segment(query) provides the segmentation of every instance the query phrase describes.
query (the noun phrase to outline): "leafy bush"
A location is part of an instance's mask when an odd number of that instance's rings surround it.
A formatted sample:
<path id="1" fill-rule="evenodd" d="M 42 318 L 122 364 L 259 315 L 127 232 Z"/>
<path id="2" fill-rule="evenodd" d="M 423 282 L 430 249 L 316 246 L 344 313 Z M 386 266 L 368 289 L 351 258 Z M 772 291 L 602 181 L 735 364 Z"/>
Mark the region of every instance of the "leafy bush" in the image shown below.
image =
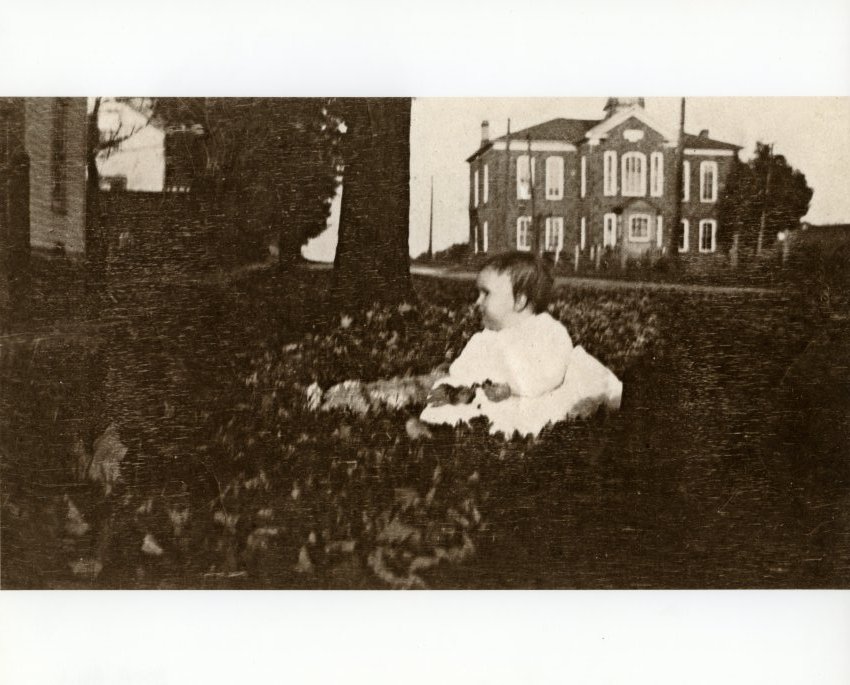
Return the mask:
<path id="1" fill-rule="evenodd" d="M 207 388 L 202 401 L 190 406 L 184 386 L 199 339 L 185 335 L 184 360 L 168 359 L 169 367 L 182 369 L 180 378 L 159 384 L 147 406 L 162 408 L 143 425 L 134 404 L 140 391 L 151 392 L 151 340 L 140 349 L 138 378 L 115 367 L 132 359 L 129 340 L 106 374 L 107 395 L 105 413 L 118 424 L 92 423 L 94 445 L 109 445 L 114 458 L 66 439 L 83 481 L 63 488 L 47 523 L 59 559 L 66 559 L 43 583 L 64 586 L 95 584 L 111 587 L 388 587 L 440 586 L 440 576 L 475 555 L 482 544 L 512 533 L 503 523 L 545 484 L 561 481 L 565 460 L 551 457 L 571 448 L 578 453 L 592 443 L 584 426 L 554 426 L 536 440 L 506 440 L 488 435 L 486 424 L 436 430 L 430 441 L 407 429 L 407 420 L 419 410 L 376 409 L 363 417 L 344 412 L 316 413 L 307 406 L 307 390 L 314 382 L 323 387 L 348 379 L 372 380 L 427 372 L 456 356 L 479 325 L 471 305 L 471 285 L 426 280 L 416 283 L 422 303 L 372 309 L 287 333 L 261 328 L 242 338 L 236 366 L 238 385 Z M 550 311 L 565 324 L 575 340 L 620 375 L 629 370 L 659 342 L 660 324 L 651 299 L 639 290 L 607 293 L 560 290 Z M 162 346 L 177 335 L 153 325 Z M 245 327 L 244 310 L 235 307 L 233 323 Z M 191 422 L 191 429 L 169 430 L 175 421 Z M 253 326 L 265 319 L 259 306 Z M 66 361 L 78 353 L 68 348 Z"/>

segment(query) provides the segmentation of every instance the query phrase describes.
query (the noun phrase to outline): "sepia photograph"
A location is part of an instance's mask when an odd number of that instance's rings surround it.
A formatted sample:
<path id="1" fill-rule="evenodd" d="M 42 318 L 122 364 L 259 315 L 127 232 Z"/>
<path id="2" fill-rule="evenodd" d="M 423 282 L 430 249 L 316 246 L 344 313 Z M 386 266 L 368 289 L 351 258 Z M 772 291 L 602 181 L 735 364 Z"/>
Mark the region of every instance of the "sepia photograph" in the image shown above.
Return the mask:
<path id="1" fill-rule="evenodd" d="M 3 490 L 2 587 L 41 589 L 382 589 L 592 589 L 847 588 L 850 583 L 850 468 L 848 464 L 850 208 L 842 172 L 850 156 L 850 98 L 388 98 L 40 97 L 3 100 Z"/>
<path id="2" fill-rule="evenodd" d="M 203 7 L 152 2 L 126 9 L 98 1 L 54 11 L 14 2 L 0 14 L 0 682 L 77 685 L 262 682 L 713 683 L 847 683 L 850 594 L 850 202 L 846 187 L 850 156 L 849 8 L 836 0 L 813 7 L 717 2 L 697 8 L 668 2 L 410 3 L 205 3 Z"/>

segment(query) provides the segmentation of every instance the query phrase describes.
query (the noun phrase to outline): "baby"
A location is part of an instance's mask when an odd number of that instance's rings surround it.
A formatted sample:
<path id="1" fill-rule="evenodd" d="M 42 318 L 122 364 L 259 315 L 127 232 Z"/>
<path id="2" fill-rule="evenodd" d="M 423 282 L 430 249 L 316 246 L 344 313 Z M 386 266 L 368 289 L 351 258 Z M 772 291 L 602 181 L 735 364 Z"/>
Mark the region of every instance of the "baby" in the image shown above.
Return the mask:
<path id="1" fill-rule="evenodd" d="M 537 435 L 546 424 L 567 418 L 587 415 L 603 404 L 613 408 L 619 408 L 622 385 L 610 371 L 579 347 L 575 349 L 566 328 L 546 311 L 553 286 L 553 278 L 547 263 L 529 253 L 509 252 L 492 257 L 483 266 L 477 278 L 479 295 L 476 304 L 481 314 L 484 329 L 472 337 L 460 355 L 449 367 L 448 375 L 436 381 L 420 418 L 424 423 L 453 425 L 483 415 L 490 420 L 492 433 L 502 432 L 508 437 L 515 433 Z"/>
<path id="2" fill-rule="evenodd" d="M 438 370 L 430 375 L 364 384 L 357 381 L 342 383 L 317 396 L 314 404 L 325 410 L 339 408 L 365 413 L 375 404 L 400 408 L 426 400 L 427 404 L 417 423 L 455 425 L 482 416 L 489 420 L 491 433 L 502 433 L 508 438 L 515 434 L 537 436 L 545 425 L 569 418 L 589 415 L 600 406 L 619 407 L 623 385 L 609 370 L 579 347 L 574 348 L 567 329 L 546 311 L 553 288 L 553 278 L 547 263 L 529 253 L 509 252 L 489 258 L 477 276 L 478 297 L 476 304 L 481 314 L 484 330 L 472 336 L 458 358 L 449 367 L 447 373 Z"/>

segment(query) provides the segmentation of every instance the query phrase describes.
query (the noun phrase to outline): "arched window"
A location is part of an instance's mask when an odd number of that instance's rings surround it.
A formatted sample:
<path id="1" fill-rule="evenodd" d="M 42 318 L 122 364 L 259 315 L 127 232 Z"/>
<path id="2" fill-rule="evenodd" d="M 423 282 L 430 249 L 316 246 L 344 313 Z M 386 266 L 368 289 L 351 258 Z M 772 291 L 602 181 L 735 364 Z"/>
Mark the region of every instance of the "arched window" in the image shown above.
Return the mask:
<path id="1" fill-rule="evenodd" d="M 699 251 L 702 253 L 708 253 L 715 252 L 716 248 L 717 220 L 711 219 L 705 219 L 700 221 L 699 226 Z"/>
<path id="2" fill-rule="evenodd" d="M 527 216 L 522 216 L 517 218 L 517 231 L 516 242 L 517 250 L 527 251 L 531 251 L 531 238 L 530 231 L 531 217 Z"/>
<path id="3" fill-rule="evenodd" d="M 563 250 L 563 217 L 548 217 L 545 221 L 545 226 L 544 249 L 549 252 L 559 251 Z"/>
<path id="4" fill-rule="evenodd" d="M 546 159 L 546 199 L 553 200 L 558 200 L 563 198 L 564 190 L 564 162 L 563 157 L 557 156 L 551 156 Z"/>
<path id="5" fill-rule="evenodd" d="M 603 247 L 612 246 L 610 247 L 616 246 L 617 238 L 617 216 L 613 213 L 606 213 L 603 217 Z"/>
<path id="6" fill-rule="evenodd" d="M 663 195 L 664 178 L 663 157 L 663 152 L 652 152 L 650 159 L 650 194 L 655 197 L 659 197 Z"/>
<path id="7" fill-rule="evenodd" d="M 479 172 L 476 168 L 473 175 L 473 207 L 478 207 L 479 203 Z"/>
<path id="8" fill-rule="evenodd" d="M 644 154 L 639 152 L 628 152 L 622 156 L 622 194 L 625 196 L 646 196 L 646 158 Z"/>
<path id="9" fill-rule="evenodd" d="M 587 168 L 586 157 L 582 155 L 580 162 L 580 195 L 583 199 L 586 195 L 587 179 Z"/>
<path id="10" fill-rule="evenodd" d="M 528 155 L 522 155 L 517 158 L 516 167 L 517 189 L 517 199 L 530 199 L 532 186 L 534 183 L 535 170 L 534 172 L 534 159 L 529 164 L 530 159 Z"/>
<path id="11" fill-rule="evenodd" d="M 617 193 L 617 151 L 606 151 L 603 156 L 603 194 L 606 196 L 615 196 Z"/>
<path id="12" fill-rule="evenodd" d="M 689 248 L 689 221 L 686 219 L 681 219 L 681 231 L 679 245 L 677 250 L 681 253 L 688 252 Z"/>
<path id="13" fill-rule="evenodd" d="M 715 202 L 717 199 L 718 181 L 717 183 L 718 167 L 717 162 L 711 161 L 704 161 L 700 163 L 700 202 Z"/>

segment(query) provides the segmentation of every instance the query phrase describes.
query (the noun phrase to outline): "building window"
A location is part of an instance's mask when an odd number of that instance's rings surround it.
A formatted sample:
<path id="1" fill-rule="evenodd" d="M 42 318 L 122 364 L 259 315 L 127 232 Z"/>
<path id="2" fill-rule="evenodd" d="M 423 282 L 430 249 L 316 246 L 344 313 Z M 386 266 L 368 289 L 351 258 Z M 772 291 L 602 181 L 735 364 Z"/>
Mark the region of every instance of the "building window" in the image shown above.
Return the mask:
<path id="1" fill-rule="evenodd" d="M 479 202 L 479 171 L 475 169 L 473 177 L 473 206 L 478 208 Z"/>
<path id="2" fill-rule="evenodd" d="M 656 218 L 656 244 L 658 248 L 663 248 L 663 216 L 659 214 Z"/>
<path id="3" fill-rule="evenodd" d="M 646 196 L 646 159 L 644 154 L 639 152 L 630 152 L 623 155 L 622 160 L 622 194 L 625 196 Z"/>
<path id="4" fill-rule="evenodd" d="M 563 250 L 563 217 L 548 217 L 545 221 L 545 228 L 544 249 L 549 252 L 559 251 Z"/>
<path id="5" fill-rule="evenodd" d="M 650 216 L 646 214 L 636 214 L 629 217 L 629 240 L 632 242 L 650 242 Z"/>
<path id="6" fill-rule="evenodd" d="M 605 247 L 609 246 L 613 247 L 616 245 L 617 229 L 617 216 L 613 213 L 608 213 L 603 216 L 603 246 Z"/>
<path id="7" fill-rule="evenodd" d="M 546 159 L 546 199 L 555 200 L 563 199 L 564 187 L 564 161 L 562 157 L 558 156 L 551 156 Z"/>
<path id="8" fill-rule="evenodd" d="M 580 194 L 583 199 L 586 195 L 586 183 L 587 179 L 586 168 L 586 157 L 582 155 L 580 163 Z"/>
<path id="9" fill-rule="evenodd" d="M 581 217 L 580 226 L 580 249 L 583 250 L 585 249 L 587 240 L 586 221 L 586 217 Z"/>
<path id="10" fill-rule="evenodd" d="M 489 165 L 485 164 L 483 167 L 483 204 L 487 204 L 489 199 Z"/>
<path id="11" fill-rule="evenodd" d="M 711 161 L 704 161 L 700 163 L 700 202 L 715 202 L 717 199 L 717 175 L 718 171 L 717 162 Z"/>
<path id="12" fill-rule="evenodd" d="M 489 245 L 489 232 L 488 221 L 485 221 L 483 225 L 482 240 L 482 252 L 487 253 Z M 486 172 L 485 175 L 486 178 Z"/>
<path id="13" fill-rule="evenodd" d="M 67 191 L 66 172 L 67 150 L 67 124 L 68 102 L 66 98 L 57 98 L 53 112 L 52 130 L 51 171 L 52 179 L 51 200 L 52 212 L 59 214 L 65 214 L 67 210 Z"/>
<path id="14" fill-rule="evenodd" d="M 517 199 L 530 199 L 532 189 L 535 179 L 534 159 L 530 159 L 528 155 L 522 155 L 517 158 Z"/>
<path id="15" fill-rule="evenodd" d="M 659 152 L 652 152 L 650 159 L 650 194 L 655 197 L 659 197 L 663 195 L 664 176 L 663 159 L 663 153 Z"/>
<path id="16" fill-rule="evenodd" d="M 682 201 L 689 201 L 690 189 L 690 161 L 683 161 L 682 178 Z"/>
<path id="17" fill-rule="evenodd" d="M 527 251 L 531 251 L 531 237 L 530 232 L 531 218 L 527 216 L 522 216 L 517 219 L 517 230 L 516 245 L 518 250 Z"/>
<path id="18" fill-rule="evenodd" d="M 479 228 L 476 224 L 474 231 L 474 239 L 473 243 L 474 247 L 474 254 L 478 254 L 479 250 Z"/>
<path id="19" fill-rule="evenodd" d="M 686 219 L 681 219 L 681 231 L 678 249 L 680 253 L 688 252 L 689 246 L 689 221 Z"/>
<path id="20" fill-rule="evenodd" d="M 617 193 L 617 151 L 605 151 L 603 158 L 603 194 L 606 196 L 615 196 Z"/>
<path id="21" fill-rule="evenodd" d="M 716 220 L 710 219 L 704 219 L 699 222 L 699 251 L 702 253 L 708 253 L 715 252 L 716 248 L 716 242 L 717 224 Z"/>

